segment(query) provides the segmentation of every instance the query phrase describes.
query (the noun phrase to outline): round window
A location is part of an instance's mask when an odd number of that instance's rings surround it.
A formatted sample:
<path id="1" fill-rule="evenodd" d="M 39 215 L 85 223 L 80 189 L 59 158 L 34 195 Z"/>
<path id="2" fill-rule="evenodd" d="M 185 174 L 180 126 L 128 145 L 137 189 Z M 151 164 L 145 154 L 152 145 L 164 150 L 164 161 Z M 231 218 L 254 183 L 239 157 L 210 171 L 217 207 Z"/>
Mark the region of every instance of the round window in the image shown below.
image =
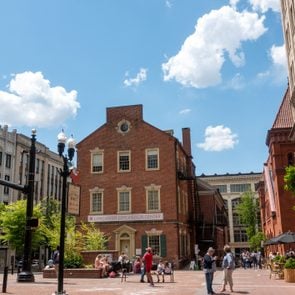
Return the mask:
<path id="1" fill-rule="evenodd" d="M 127 122 L 123 122 L 120 126 L 120 130 L 123 132 L 127 132 L 129 129 L 129 124 Z"/>

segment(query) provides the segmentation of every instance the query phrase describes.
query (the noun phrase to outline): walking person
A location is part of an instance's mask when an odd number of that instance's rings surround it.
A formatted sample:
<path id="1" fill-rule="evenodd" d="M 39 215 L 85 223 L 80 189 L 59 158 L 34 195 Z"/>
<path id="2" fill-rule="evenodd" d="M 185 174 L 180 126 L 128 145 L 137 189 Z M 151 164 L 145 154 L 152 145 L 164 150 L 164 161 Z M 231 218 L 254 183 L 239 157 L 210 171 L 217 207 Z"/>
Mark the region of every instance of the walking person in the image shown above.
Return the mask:
<path id="1" fill-rule="evenodd" d="M 145 266 L 145 270 L 148 282 L 150 283 L 150 286 L 154 286 L 153 279 L 151 274 L 152 266 L 153 256 L 152 252 L 152 248 L 148 247 L 147 249 L 146 247 L 146 252 L 143 257 L 143 259 Z"/>
<path id="2" fill-rule="evenodd" d="M 56 277 L 58 277 L 59 267 L 59 263 L 60 249 L 58 245 L 56 248 L 56 249 L 53 254 L 52 258 L 56 274 Z"/>
<path id="3" fill-rule="evenodd" d="M 223 271 L 223 284 L 222 288 L 220 292 L 222 292 L 226 291 L 226 287 L 227 283 L 229 284 L 230 288 L 230 292 L 233 292 L 233 283 L 232 274 L 235 268 L 235 264 L 234 257 L 231 251 L 231 249 L 229 245 L 225 245 L 224 248 L 225 255 L 223 259 L 222 265 Z"/>
<path id="4" fill-rule="evenodd" d="M 207 294 L 215 294 L 215 293 L 212 288 L 213 278 L 213 270 L 212 266 L 215 260 L 214 261 L 213 255 L 215 251 L 214 250 L 211 246 L 207 251 L 203 258 L 203 268 L 205 275 L 207 291 Z"/>

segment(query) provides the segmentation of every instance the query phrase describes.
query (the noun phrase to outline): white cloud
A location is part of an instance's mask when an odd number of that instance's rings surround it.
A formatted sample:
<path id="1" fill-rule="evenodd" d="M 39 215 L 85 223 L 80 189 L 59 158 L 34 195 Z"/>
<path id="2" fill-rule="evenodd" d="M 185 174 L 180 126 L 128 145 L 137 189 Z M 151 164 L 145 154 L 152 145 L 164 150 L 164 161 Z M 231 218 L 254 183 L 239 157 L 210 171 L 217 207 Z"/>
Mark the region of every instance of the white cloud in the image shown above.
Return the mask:
<path id="1" fill-rule="evenodd" d="M 276 12 L 280 12 L 280 0 L 249 0 L 249 1 L 252 6 L 254 10 L 260 11 L 263 13 L 267 12 L 270 9 Z"/>
<path id="2" fill-rule="evenodd" d="M 286 71 L 287 69 L 287 58 L 286 54 L 285 45 L 279 46 L 273 45 L 270 50 L 270 55 L 274 64 L 278 65 L 285 68 Z"/>
<path id="3" fill-rule="evenodd" d="M 234 8 L 236 8 L 237 3 L 238 5 L 239 0 L 230 0 L 229 2 L 231 7 L 232 6 Z"/>
<path id="4" fill-rule="evenodd" d="M 172 4 L 171 1 L 167 0 L 165 2 L 166 7 L 171 8 L 172 8 Z"/>
<path id="5" fill-rule="evenodd" d="M 181 115 L 185 115 L 191 112 L 191 109 L 187 108 L 185 109 L 183 109 L 179 111 L 180 116 Z"/>
<path id="6" fill-rule="evenodd" d="M 141 68 L 139 72 L 137 74 L 135 78 L 133 78 L 125 79 L 124 82 L 123 82 L 126 87 L 134 86 L 138 86 L 141 83 L 147 79 L 147 69 L 143 68 Z M 125 76 L 129 76 L 129 74 L 130 73 L 126 72 Z"/>
<path id="7" fill-rule="evenodd" d="M 257 77 L 260 79 L 264 79 L 271 78 L 272 81 L 278 84 L 286 83 L 288 74 L 287 63 L 287 58 L 285 49 L 285 45 L 279 46 L 273 45 L 270 49 L 268 53 L 269 56 L 271 60 L 271 65 L 269 69 L 263 72 L 258 73 Z"/>
<path id="8" fill-rule="evenodd" d="M 237 67 L 242 66 L 245 62 L 244 54 L 241 48 L 241 43 L 246 41 L 258 39 L 267 30 L 264 26 L 264 16 L 259 16 L 256 12 L 246 12 L 248 11 L 238 12 L 233 7 L 225 6 L 217 10 L 213 10 L 199 19 L 195 27 L 195 32 L 185 40 L 179 52 L 162 65 L 162 69 L 164 73 L 164 81 L 168 81 L 174 79 L 182 85 L 198 88 L 203 88 L 216 85 L 222 81 L 221 70 L 227 55 L 232 62 Z"/>
<path id="9" fill-rule="evenodd" d="M 197 144 L 198 147 L 205 150 L 206 151 L 217 151 L 217 152 L 229 149 L 233 149 L 236 144 L 238 144 L 238 137 L 237 135 L 232 133 L 231 129 L 222 125 L 219 125 L 214 127 L 212 126 L 208 126 L 205 131 L 205 141 L 206 142 Z"/>
<path id="10" fill-rule="evenodd" d="M 34 127 L 43 127 L 56 126 L 64 122 L 67 118 L 75 116 L 80 105 L 77 99 L 77 91 L 73 90 L 68 92 L 61 86 L 51 87 L 49 80 L 45 80 L 41 72 L 32 72 L 28 71 L 13 75 L 8 87 L 8 91 L 0 91 L 0 117 L 2 122 L 11 125 L 20 125 Z"/>
<path id="11" fill-rule="evenodd" d="M 227 84 L 225 87 L 226 89 L 230 89 L 239 90 L 244 88 L 246 84 L 245 81 L 244 77 L 239 73 L 237 73 Z"/>

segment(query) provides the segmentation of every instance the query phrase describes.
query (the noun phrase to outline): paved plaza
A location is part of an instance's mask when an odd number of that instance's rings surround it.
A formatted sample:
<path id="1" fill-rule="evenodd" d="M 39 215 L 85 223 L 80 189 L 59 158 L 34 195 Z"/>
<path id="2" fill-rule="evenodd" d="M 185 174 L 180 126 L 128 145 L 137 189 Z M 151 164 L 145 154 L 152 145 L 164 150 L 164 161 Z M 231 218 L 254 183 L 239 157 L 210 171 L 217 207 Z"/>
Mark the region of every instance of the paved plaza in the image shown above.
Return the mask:
<path id="1" fill-rule="evenodd" d="M 169 277 L 166 283 L 156 283 L 155 287 L 151 287 L 146 283 L 140 283 L 138 275 L 131 274 L 127 277 L 127 281 L 122 283 L 120 278 L 92 279 L 64 279 L 64 288 L 69 295 L 96 295 L 100 294 L 105 295 L 111 295 L 115 294 L 122 295 L 147 295 L 151 294 L 188 295 L 206 295 L 204 280 L 204 276 L 202 271 L 175 271 L 175 283 L 169 282 Z M 287 283 L 283 280 L 275 279 L 269 279 L 269 273 L 267 270 L 237 269 L 234 273 L 234 293 L 225 292 L 223 293 L 218 293 L 221 285 L 222 271 L 217 271 L 214 278 L 214 289 L 217 294 L 225 294 L 273 295 L 295 295 L 295 283 Z M 16 275 L 9 275 L 9 279 L 7 289 L 7 294 L 15 295 L 52 295 L 57 289 L 57 279 L 43 279 L 41 272 L 35 275 L 36 283 L 16 283 Z M 2 276 L 1 278 L 1 292 L 2 290 Z"/>

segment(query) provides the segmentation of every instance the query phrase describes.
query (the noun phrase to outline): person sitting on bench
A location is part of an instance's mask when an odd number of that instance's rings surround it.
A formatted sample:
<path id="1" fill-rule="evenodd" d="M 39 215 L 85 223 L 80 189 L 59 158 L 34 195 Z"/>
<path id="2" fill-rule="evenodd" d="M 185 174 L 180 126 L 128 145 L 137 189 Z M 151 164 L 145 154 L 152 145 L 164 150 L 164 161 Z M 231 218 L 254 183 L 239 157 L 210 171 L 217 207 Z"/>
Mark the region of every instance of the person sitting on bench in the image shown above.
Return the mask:
<path id="1" fill-rule="evenodd" d="M 162 280 L 163 284 L 165 280 L 164 279 L 164 274 L 165 266 L 163 262 L 161 261 L 163 260 L 160 260 L 158 266 L 157 265 L 157 269 L 156 273 L 158 282 L 160 282 L 159 276 L 161 275 L 162 276 Z"/>

